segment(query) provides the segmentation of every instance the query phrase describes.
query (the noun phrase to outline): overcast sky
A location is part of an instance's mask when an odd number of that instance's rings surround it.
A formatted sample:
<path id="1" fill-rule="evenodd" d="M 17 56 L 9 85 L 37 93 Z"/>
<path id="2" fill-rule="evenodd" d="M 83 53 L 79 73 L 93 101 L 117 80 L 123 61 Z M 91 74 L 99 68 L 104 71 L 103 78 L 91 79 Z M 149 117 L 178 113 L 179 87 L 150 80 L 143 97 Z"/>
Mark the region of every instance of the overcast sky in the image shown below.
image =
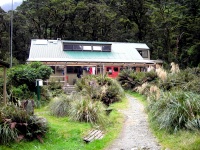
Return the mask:
<path id="1" fill-rule="evenodd" d="M 0 6 L 3 6 L 1 5 L 12 3 L 12 0 L 0 0 Z M 13 3 L 18 2 L 22 2 L 24 0 L 13 0 Z"/>

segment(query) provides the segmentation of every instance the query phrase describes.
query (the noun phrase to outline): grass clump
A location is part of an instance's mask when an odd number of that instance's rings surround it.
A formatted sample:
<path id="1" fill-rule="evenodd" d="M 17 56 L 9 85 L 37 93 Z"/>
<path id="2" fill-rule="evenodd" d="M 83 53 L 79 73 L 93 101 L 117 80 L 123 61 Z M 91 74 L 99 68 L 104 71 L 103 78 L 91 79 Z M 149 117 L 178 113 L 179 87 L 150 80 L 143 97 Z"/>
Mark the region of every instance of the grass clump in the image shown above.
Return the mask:
<path id="1" fill-rule="evenodd" d="M 17 133 L 16 129 L 11 129 L 9 124 L 5 122 L 4 123 L 0 123 L 0 144 L 5 145 L 7 145 L 14 141 L 17 137 Z"/>
<path id="2" fill-rule="evenodd" d="M 180 91 L 177 91 L 173 92 L 166 92 L 162 93 L 159 99 L 154 98 L 156 97 L 150 97 L 150 101 L 148 105 L 148 109 L 151 114 L 152 118 L 151 119 L 155 121 L 159 124 L 159 128 L 161 129 L 165 129 L 169 131 L 176 131 L 183 128 L 187 128 L 192 120 L 194 123 L 196 119 L 199 119 L 200 111 L 200 102 L 199 104 L 200 95 L 189 92 Z"/>
<path id="3" fill-rule="evenodd" d="M 89 95 L 92 100 L 99 100 L 103 102 L 104 104 L 108 106 L 113 103 L 121 100 L 124 96 L 124 91 L 123 89 L 117 81 L 108 77 L 105 75 L 101 75 L 97 76 L 88 76 L 84 77 L 77 81 L 76 86 L 76 88 L 77 92 L 81 92 L 83 96 L 84 95 Z"/>
<path id="4" fill-rule="evenodd" d="M 92 100 L 88 97 L 81 96 L 80 98 L 75 100 L 72 102 L 70 112 L 69 110 L 70 117 L 72 120 L 84 122 L 89 122 L 93 124 L 104 125 L 106 123 L 105 108 L 101 101 L 94 101 Z"/>
<path id="5" fill-rule="evenodd" d="M 36 140 L 30 141 L 26 141 L 24 140 L 18 143 L 14 143 L 8 146 L 2 145 L 0 145 L 0 149 L 5 150 L 17 149 L 24 150 L 36 150 L 34 149 L 41 150 L 57 150 L 61 149 L 72 150 L 102 150 L 106 148 L 113 140 L 117 138 L 122 128 L 123 123 L 124 119 L 122 114 L 121 113 L 118 109 L 124 109 L 128 107 L 128 100 L 124 97 L 123 100 L 110 105 L 110 106 L 113 110 L 108 117 L 109 118 L 109 122 L 110 123 L 106 124 L 106 128 L 103 128 L 104 132 L 106 133 L 102 140 L 96 140 L 88 144 L 86 144 L 83 140 L 84 135 L 86 135 L 93 127 L 90 123 L 84 122 L 80 122 L 71 120 L 69 117 L 58 117 L 50 115 L 48 109 L 45 108 L 47 107 L 41 107 L 40 109 L 36 109 L 35 112 L 36 115 L 44 117 L 48 120 L 49 124 L 49 132 L 47 132 L 45 137 L 43 138 L 44 142 L 44 144 L 42 144 Z M 74 97 L 79 97 L 76 95 L 74 95 Z"/>
<path id="6" fill-rule="evenodd" d="M 132 90 L 139 86 L 140 86 L 146 82 L 153 83 L 157 81 L 158 76 L 156 72 L 155 71 L 145 72 L 136 72 L 133 70 L 123 70 L 123 71 L 119 73 L 118 80 L 122 87 L 127 90 Z"/>
<path id="7" fill-rule="evenodd" d="M 67 116 L 69 113 L 70 106 L 71 104 L 70 105 L 71 98 L 68 96 L 63 94 L 59 96 L 54 98 L 50 103 L 49 106 L 50 114 L 54 116 L 60 117 Z"/>

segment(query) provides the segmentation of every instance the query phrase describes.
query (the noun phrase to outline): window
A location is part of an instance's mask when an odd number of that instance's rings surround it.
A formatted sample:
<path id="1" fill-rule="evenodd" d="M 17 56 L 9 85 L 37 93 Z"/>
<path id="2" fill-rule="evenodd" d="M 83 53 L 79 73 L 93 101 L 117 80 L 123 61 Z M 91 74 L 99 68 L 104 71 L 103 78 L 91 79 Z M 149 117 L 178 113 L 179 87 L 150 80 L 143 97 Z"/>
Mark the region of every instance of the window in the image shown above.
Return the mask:
<path id="1" fill-rule="evenodd" d="M 109 52 L 111 51 L 111 45 L 106 45 L 102 46 L 102 51 Z"/>
<path id="2" fill-rule="evenodd" d="M 98 51 L 111 52 L 111 44 L 101 44 L 103 45 L 99 44 L 101 45 L 97 44 L 99 45 L 94 44 L 94 46 L 91 42 L 91 44 L 84 44 L 86 43 L 80 44 L 72 44 L 64 43 L 63 48 L 63 50 L 68 51 Z"/>
<path id="3" fill-rule="evenodd" d="M 138 50 L 138 51 L 143 58 L 148 58 L 148 51 L 146 50 Z"/>
<path id="4" fill-rule="evenodd" d="M 118 67 L 115 67 L 113 68 L 114 72 L 118 72 Z"/>
<path id="5" fill-rule="evenodd" d="M 80 45 L 73 45 L 73 50 L 82 50 L 82 46 Z"/>
<path id="6" fill-rule="evenodd" d="M 96 51 L 102 51 L 102 46 L 93 46 L 93 50 Z"/>
<path id="7" fill-rule="evenodd" d="M 90 50 L 91 51 L 92 50 L 92 46 L 83 46 L 83 50 Z"/>
<path id="8" fill-rule="evenodd" d="M 64 50 L 73 50 L 73 45 L 64 45 Z"/>
<path id="9" fill-rule="evenodd" d="M 67 73 L 74 73 L 74 67 L 72 66 L 67 66 Z"/>
<path id="10" fill-rule="evenodd" d="M 71 74 L 69 73 L 74 74 L 78 73 L 78 68 L 80 68 L 80 66 L 67 66 L 67 73 Z"/>
<path id="11" fill-rule="evenodd" d="M 110 76 L 112 73 L 112 68 L 111 67 L 107 67 L 106 71 L 107 71 Z"/>

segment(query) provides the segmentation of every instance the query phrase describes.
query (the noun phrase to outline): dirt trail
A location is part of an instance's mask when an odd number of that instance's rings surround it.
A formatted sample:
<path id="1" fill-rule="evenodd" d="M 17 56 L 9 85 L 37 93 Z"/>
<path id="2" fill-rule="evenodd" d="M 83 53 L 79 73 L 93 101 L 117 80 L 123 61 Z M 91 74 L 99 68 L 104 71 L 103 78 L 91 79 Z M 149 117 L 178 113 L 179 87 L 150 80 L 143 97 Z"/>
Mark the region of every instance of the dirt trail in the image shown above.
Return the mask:
<path id="1" fill-rule="evenodd" d="M 127 96 L 130 105 L 128 109 L 122 111 L 122 113 L 126 116 L 122 131 L 120 135 L 106 150 L 160 150 L 161 148 L 158 143 L 157 143 L 155 138 L 150 131 L 148 127 L 148 125 L 147 116 L 144 111 L 144 106 L 136 99 L 128 95 Z"/>

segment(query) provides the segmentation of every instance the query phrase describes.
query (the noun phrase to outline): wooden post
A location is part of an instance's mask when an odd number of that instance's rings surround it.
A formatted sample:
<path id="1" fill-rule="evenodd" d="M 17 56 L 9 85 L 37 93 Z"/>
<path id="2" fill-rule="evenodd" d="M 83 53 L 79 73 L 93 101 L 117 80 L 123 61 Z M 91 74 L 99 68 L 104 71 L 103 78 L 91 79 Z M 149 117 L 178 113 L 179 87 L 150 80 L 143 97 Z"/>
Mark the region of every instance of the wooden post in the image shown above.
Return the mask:
<path id="1" fill-rule="evenodd" d="M 103 76 L 105 74 L 104 67 L 104 63 L 103 66 Z"/>
<path id="2" fill-rule="evenodd" d="M 4 80 L 3 93 L 3 100 L 5 106 L 7 104 L 6 95 L 6 67 L 4 67 Z"/>
<path id="3" fill-rule="evenodd" d="M 68 85 L 67 84 L 67 77 L 66 79 L 67 73 L 67 67 L 66 69 L 67 65 L 65 63 L 64 68 L 64 86 Z"/>

